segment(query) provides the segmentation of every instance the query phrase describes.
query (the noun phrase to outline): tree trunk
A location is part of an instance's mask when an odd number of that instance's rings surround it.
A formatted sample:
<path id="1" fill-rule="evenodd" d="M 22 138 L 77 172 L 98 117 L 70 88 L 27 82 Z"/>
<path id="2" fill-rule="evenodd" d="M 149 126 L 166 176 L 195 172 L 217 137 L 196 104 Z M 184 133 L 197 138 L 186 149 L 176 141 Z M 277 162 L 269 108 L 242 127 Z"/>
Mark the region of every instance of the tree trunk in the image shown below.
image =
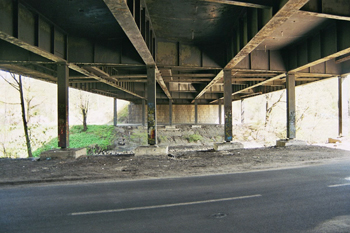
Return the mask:
<path id="1" fill-rule="evenodd" d="M 22 113 L 22 118 L 24 129 L 24 130 L 26 141 L 28 156 L 29 157 L 33 157 L 32 154 L 31 144 L 28 131 L 28 127 L 26 117 L 25 107 L 24 100 L 23 87 L 22 83 L 22 79 L 20 75 L 19 76 L 19 83 L 20 101 Z"/>
<path id="2" fill-rule="evenodd" d="M 82 108 L 83 122 L 83 131 L 87 131 L 87 110 L 83 109 Z"/>

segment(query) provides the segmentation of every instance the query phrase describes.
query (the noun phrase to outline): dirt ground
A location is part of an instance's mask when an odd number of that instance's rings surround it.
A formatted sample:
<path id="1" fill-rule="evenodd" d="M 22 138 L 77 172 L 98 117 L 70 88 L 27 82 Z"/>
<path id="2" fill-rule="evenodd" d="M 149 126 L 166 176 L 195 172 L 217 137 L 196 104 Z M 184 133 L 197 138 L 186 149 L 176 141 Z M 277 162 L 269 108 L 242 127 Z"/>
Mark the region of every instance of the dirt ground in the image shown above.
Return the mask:
<path id="1" fill-rule="evenodd" d="M 244 149 L 239 149 L 228 151 L 214 151 L 205 147 L 197 146 L 175 146 L 169 148 L 169 156 L 148 156 L 136 157 L 132 155 L 104 155 L 86 156 L 75 159 L 51 159 L 40 161 L 33 161 L 29 159 L 0 159 L 0 185 L 7 185 L 48 182 L 71 181 L 116 180 L 122 180 L 152 178 L 178 177 L 202 175 L 234 173 L 259 170 L 315 165 L 331 162 L 337 160 L 341 160 L 350 159 L 350 151 L 318 146 L 297 146 L 282 148 L 270 147 L 266 148 Z"/>

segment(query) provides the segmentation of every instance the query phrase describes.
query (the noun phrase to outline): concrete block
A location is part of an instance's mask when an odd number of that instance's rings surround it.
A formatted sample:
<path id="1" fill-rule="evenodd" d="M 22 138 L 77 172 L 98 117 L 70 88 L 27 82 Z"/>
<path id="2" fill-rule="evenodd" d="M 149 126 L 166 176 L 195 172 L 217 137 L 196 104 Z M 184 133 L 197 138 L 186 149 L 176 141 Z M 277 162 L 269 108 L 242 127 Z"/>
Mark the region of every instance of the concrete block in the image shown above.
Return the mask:
<path id="1" fill-rule="evenodd" d="M 328 138 L 328 143 L 341 143 L 342 141 L 342 139 L 340 138 Z"/>
<path id="2" fill-rule="evenodd" d="M 64 149 L 57 149 L 46 151 L 40 154 L 40 159 L 43 160 L 48 159 L 46 158 L 57 159 L 76 158 L 74 159 L 81 157 L 79 156 L 83 156 L 87 155 L 87 153 L 86 148 L 68 148 Z"/>
<path id="3" fill-rule="evenodd" d="M 308 145 L 305 141 L 293 139 L 281 139 L 276 141 L 276 146 L 279 147 L 296 146 L 304 146 Z"/>
<path id="4" fill-rule="evenodd" d="M 227 150 L 240 149 L 244 148 L 244 145 L 242 143 L 238 142 L 224 142 L 222 143 L 215 143 L 214 146 L 214 150 L 217 151 Z"/>
<path id="5" fill-rule="evenodd" d="M 175 125 L 171 125 L 173 126 L 165 126 L 165 130 L 175 131 L 180 129 L 177 129 Z"/>
<path id="6" fill-rule="evenodd" d="M 167 156 L 168 154 L 168 146 L 159 146 L 155 145 L 157 146 L 140 146 L 135 149 L 135 156 L 153 155 L 154 156 Z"/>
<path id="7" fill-rule="evenodd" d="M 201 128 L 201 125 L 192 125 L 192 128 Z"/>

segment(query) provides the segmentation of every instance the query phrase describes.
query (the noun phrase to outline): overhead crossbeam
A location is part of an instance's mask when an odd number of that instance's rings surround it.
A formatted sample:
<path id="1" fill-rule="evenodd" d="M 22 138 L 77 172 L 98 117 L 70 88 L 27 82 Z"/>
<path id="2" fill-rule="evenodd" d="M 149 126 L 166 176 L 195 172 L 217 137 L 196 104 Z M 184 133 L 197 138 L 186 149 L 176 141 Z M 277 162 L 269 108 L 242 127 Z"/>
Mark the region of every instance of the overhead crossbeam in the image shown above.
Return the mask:
<path id="1" fill-rule="evenodd" d="M 269 83 L 280 79 L 286 77 L 286 73 L 282 73 L 284 74 L 280 74 L 272 78 L 266 80 L 244 88 L 240 90 L 236 91 L 232 93 L 232 96 L 234 96 L 238 94 L 249 92 L 253 89 L 260 86 L 263 86 Z M 219 101 L 219 99 L 215 100 L 210 103 L 215 103 Z M 219 98 L 222 99 L 224 98 Z"/>
<path id="2" fill-rule="evenodd" d="M 298 42 L 298 44 L 293 44 L 288 48 L 285 51 L 288 56 L 288 68 L 289 72 L 294 73 L 298 72 L 318 66 L 325 67 L 321 69 L 333 73 L 343 73 L 337 65 L 344 55 L 347 56 L 350 52 L 350 22 L 344 21 L 332 21 L 325 29 L 314 32 L 312 35 Z"/>
<path id="3" fill-rule="evenodd" d="M 85 75 L 90 78 L 93 78 L 100 82 L 104 83 L 116 88 L 141 99 L 145 99 L 145 97 L 139 95 L 123 87 L 122 87 L 115 82 L 109 81 L 111 80 L 106 79 L 106 77 L 101 77 L 92 72 L 90 72 L 87 70 L 83 68 L 76 65 L 70 64 L 69 63 L 69 68 Z M 99 71 L 103 72 L 102 70 Z M 95 67 L 94 70 L 96 69 Z"/>
<path id="4" fill-rule="evenodd" d="M 350 21 L 350 14 L 348 6 L 349 2 L 348 0 L 336 0 L 338 1 L 330 0 L 320 0 L 316 1 L 311 1 L 304 6 L 299 13 L 301 15 L 311 16 L 323 18 L 339 20 Z"/>
<path id="5" fill-rule="evenodd" d="M 266 39 L 280 26 L 284 23 L 302 7 L 309 1 L 307 0 L 290 0 L 284 4 L 280 9 L 264 26 L 261 30 L 257 32 L 253 38 L 248 42 L 245 45 L 230 61 L 223 69 L 233 69 L 237 65 L 244 59 L 254 50 Z M 216 77 L 198 94 L 192 102 L 196 99 L 198 99 L 205 93 L 216 83 L 223 78 L 223 71 L 220 71 Z"/>
<path id="6" fill-rule="evenodd" d="M 152 53 L 153 47 L 153 41 L 147 44 L 151 45 L 148 47 L 146 43 L 149 39 L 153 40 L 153 38 L 149 36 L 149 32 L 146 31 L 146 42 L 139 28 L 131 12 L 130 11 L 126 1 L 122 0 L 114 1 L 116 0 L 104 0 L 105 3 L 114 17 L 117 21 L 135 48 L 146 65 L 151 66 L 155 66 L 155 62 Z M 172 99 L 171 95 L 157 67 L 156 68 L 156 79 L 158 83 L 162 89 L 169 99 Z"/>
<path id="7" fill-rule="evenodd" d="M 272 6 L 266 5 L 261 4 L 261 1 L 257 0 L 243 0 L 239 1 L 223 0 L 201 0 L 201 1 L 217 3 L 223 4 L 227 4 L 237 6 L 246 7 L 257 8 L 266 9 L 271 7 Z"/>

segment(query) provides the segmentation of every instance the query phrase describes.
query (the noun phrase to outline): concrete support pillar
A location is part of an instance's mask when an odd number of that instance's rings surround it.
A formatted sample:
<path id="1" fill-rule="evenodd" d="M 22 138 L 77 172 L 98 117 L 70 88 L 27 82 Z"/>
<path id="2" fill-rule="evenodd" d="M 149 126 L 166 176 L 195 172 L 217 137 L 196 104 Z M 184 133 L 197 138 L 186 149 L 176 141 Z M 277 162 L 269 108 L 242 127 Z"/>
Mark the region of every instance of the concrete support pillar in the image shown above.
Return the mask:
<path id="1" fill-rule="evenodd" d="M 172 111 L 173 113 L 172 104 L 172 100 L 169 99 L 169 124 L 171 127 L 173 123 L 172 122 Z"/>
<path id="2" fill-rule="evenodd" d="M 245 114 L 245 103 L 243 98 L 241 101 L 241 124 L 244 124 L 245 122 L 245 116 L 244 118 Z"/>
<path id="3" fill-rule="evenodd" d="M 147 119 L 148 127 L 147 125 L 148 131 L 148 144 L 151 145 L 156 145 L 157 143 L 157 127 L 156 106 L 156 77 L 155 66 L 148 66 L 147 69 Z"/>
<path id="4" fill-rule="evenodd" d="M 296 138 L 296 112 L 295 93 L 295 75 L 291 74 L 288 74 L 286 78 L 287 101 L 287 137 L 288 139 L 292 139 Z"/>
<path id="5" fill-rule="evenodd" d="M 114 98 L 113 106 L 114 120 L 114 126 L 117 126 L 117 98 Z"/>
<path id="6" fill-rule="evenodd" d="M 143 98 L 142 103 L 142 126 L 146 126 L 145 120 L 146 122 L 145 118 L 147 118 L 145 116 L 146 102 Z"/>
<path id="7" fill-rule="evenodd" d="M 198 123 L 198 101 L 196 98 L 195 103 L 195 125 L 199 124 Z"/>
<path id="8" fill-rule="evenodd" d="M 224 104 L 225 124 L 225 141 L 227 142 L 231 142 L 232 140 L 232 85 L 231 74 L 231 70 L 224 70 Z"/>
<path id="9" fill-rule="evenodd" d="M 218 101 L 218 106 L 219 110 L 218 108 L 219 114 L 219 125 L 223 124 L 222 123 L 222 101 L 220 98 Z"/>
<path id="10" fill-rule="evenodd" d="M 68 100 L 69 96 L 68 95 L 69 73 L 69 69 L 66 63 L 60 63 L 57 65 L 57 69 L 58 103 L 58 147 L 64 148 L 68 148 L 69 146 L 69 114 L 68 109 L 69 109 L 68 105 L 69 101 Z"/>
<path id="11" fill-rule="evenodd" d="M 349 86 L 347 77 L 338 77 L 338 104 L 338 116 L 339 136 L 348 136 L 349 125 L 348 120 L 348 103 L 349 99 L 348 94 L 348 88 Z"/>

